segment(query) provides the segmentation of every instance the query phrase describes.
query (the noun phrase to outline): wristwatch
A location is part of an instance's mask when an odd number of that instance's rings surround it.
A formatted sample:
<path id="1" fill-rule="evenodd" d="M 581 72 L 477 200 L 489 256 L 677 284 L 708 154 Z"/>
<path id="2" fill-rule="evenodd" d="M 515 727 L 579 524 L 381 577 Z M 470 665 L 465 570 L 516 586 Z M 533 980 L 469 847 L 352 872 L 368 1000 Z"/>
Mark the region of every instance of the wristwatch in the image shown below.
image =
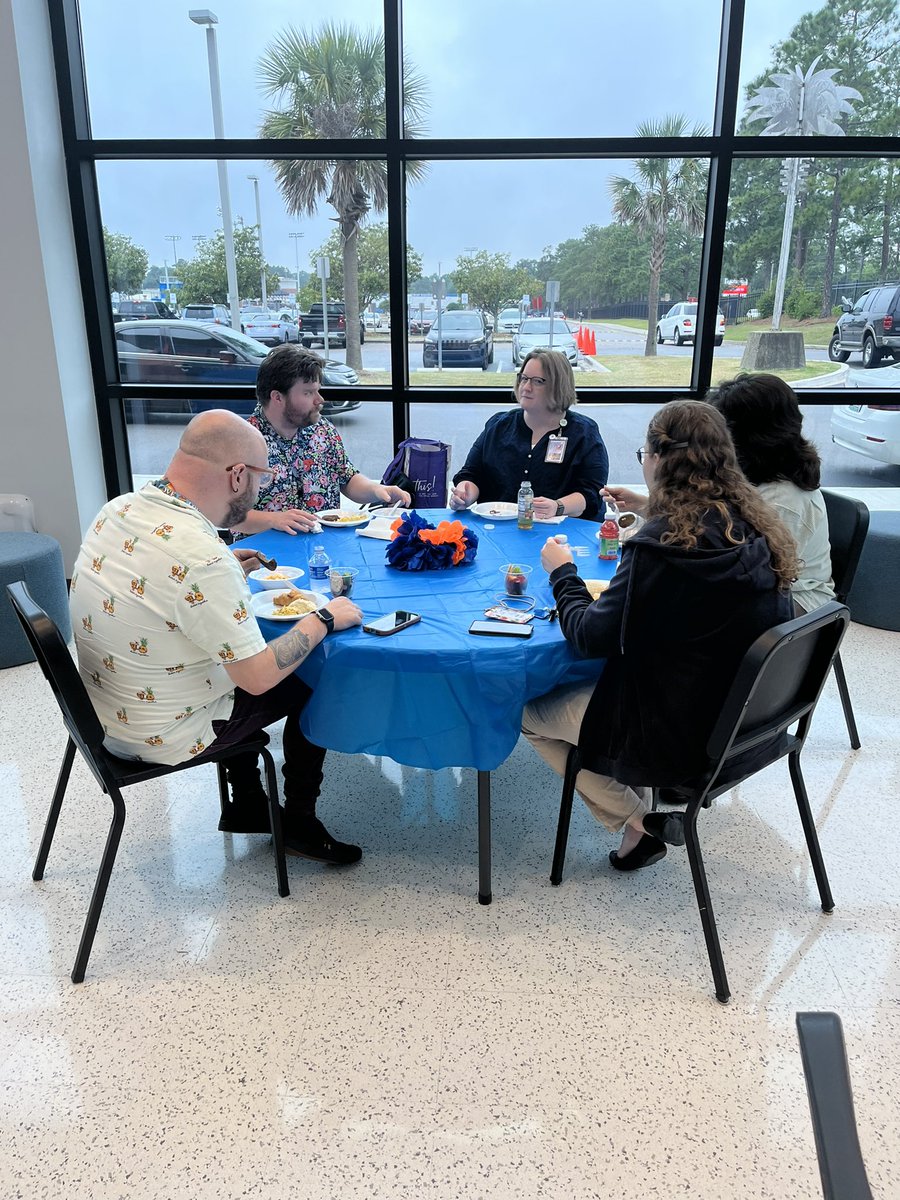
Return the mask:
<path id="1" fill-rule="evenodd" d="M 565 507 L 564 503 L 558 499 L 555 516 L 558 517 L 565 515 Z"/>
<path id="2" fill-rule="evenodd" d="M 334 616 L 327 607 L 318 609 L 314 610 L 314 614 L 326 628 L 326 635 L 334 631 Z"/>

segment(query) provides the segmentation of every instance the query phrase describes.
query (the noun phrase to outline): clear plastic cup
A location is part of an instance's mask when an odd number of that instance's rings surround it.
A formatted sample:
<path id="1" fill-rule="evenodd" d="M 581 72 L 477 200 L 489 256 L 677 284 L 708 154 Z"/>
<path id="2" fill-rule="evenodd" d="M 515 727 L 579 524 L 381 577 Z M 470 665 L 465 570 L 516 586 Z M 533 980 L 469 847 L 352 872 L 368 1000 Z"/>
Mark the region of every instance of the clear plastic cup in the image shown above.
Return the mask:
<path id="1" fill-rule="evenodd" d="M 533 567 L 528 565 L 511 563 L 499 568 L 504 577 L 504 584 L 506 593 L 511 596 L 521 596 L 526 594 L 528 587 L 528 581 Z"/>
<path id="2" fill-rule="evenodd" d="M 328 581 L 332 596 L 350 596 L 358 572 L 357 568 L 331 567 L 328 576 Z"/>

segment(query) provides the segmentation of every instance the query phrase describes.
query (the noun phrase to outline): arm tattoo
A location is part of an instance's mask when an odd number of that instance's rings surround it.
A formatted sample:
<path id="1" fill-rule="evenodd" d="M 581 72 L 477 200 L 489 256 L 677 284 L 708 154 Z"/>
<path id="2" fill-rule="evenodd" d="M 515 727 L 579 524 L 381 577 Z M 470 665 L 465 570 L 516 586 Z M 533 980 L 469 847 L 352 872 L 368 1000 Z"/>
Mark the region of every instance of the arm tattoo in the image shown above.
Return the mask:
<path id="1" fill-rule="evenodd" d="M 270 643 L 278 669 L 284 669 L 297 665 L 309 655 L 311 648 L 309 637 L 298 627 L 296 627 Z"/>

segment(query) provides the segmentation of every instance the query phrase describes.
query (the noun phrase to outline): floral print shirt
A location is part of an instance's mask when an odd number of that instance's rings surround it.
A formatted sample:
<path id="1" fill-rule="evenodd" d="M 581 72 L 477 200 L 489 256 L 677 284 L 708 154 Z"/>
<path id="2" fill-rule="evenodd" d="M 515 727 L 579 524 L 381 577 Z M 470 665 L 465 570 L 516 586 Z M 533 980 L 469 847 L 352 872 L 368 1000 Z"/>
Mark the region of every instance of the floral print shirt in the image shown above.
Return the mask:
<path id="1" fill-rule="evenodd" d="M 70 605 L 79 669 L 106 735 L 104 745 L 118 756 L 176 765 L 205 750 L 214 739 L 213 720 L 227 720 L 233 708 L 234 687 L 224 664 L 250 658 L 267 646 L 250 608 L 250 591 L 241 566 L 204 515 L 163 480 L 107 503 L 86 535 L 73 571 Z"/>
<path id="2" fill-rule="evenodd" d="M 340 434 L 330 421 L 322 417 L 313 425 L 300 429 L 291 440 L 284 439 L 268 420 L 259 403 L 249 420 L 265 437 L 268 448 L 268 462 L 274 477 L 272 483 L 260 492 L 255 509 L 277 511 L 294 508 L 315 513 L 340 507 L 341 490 L 357 472 L 347 455 Z"/>

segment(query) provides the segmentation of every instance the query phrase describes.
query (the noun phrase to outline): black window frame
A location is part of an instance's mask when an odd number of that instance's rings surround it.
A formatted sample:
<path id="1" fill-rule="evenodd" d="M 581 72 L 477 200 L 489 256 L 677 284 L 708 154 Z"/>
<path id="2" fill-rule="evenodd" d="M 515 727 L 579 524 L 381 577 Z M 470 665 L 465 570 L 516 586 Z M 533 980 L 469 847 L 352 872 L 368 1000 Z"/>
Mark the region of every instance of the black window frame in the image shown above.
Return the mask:
<path id="1" fill-rule="evenodd" d="M 248 139 L 94 139 L 91 134 L 77 0 L 48 0 L 72 218 L 97 406 L 106 486 L 110 497 L 132 488 L 124 399 L 181 398 L 178 388 L 120 383 L 103 243 L 96 166 L 101 161 L 178 160 L 273 160 L 281 158 L 373 159 L 386 162 L 388 190 L 387 208 L 391 312 L 407 312 L 405 174 L 408 161 L 622 159 L 656 157 L 698 157 L 709 161 L 709 182 L 698 294 L 698 326 L 688 387 L 602 389 L 597 397 L 605 404 L 662 402 L 673 395 L 703 396 L 711 379 L 732 167 L 737 158 L 900 158 L 900 137 L 823 137 L 749 136 L 736 134 L 745 0 L 723 0 L 713 126 L 708 136 L 679 138 L 597 137 L 518 139 L 405 138 L 402 119 L 402 0 L 384 0 L 386 137 L 362 142 Z M 509 386 L 473 390 L 409 386 L 406 321 L 391 324 L 392 380 L 388 387 L 366 387 L 364 400 L 391 403 L 393 444 L 408 436 L 410 404 L 507 401 Z M 252 386 L 206 387 L 198 385 L 182 391 L 194 399 L 252 399 Z M 803 389 L 803 404 L 833 405 L 837 393 L 830 389 Z M 854 388 L 853 402 L 884 399 L 883 389 Z"/>

